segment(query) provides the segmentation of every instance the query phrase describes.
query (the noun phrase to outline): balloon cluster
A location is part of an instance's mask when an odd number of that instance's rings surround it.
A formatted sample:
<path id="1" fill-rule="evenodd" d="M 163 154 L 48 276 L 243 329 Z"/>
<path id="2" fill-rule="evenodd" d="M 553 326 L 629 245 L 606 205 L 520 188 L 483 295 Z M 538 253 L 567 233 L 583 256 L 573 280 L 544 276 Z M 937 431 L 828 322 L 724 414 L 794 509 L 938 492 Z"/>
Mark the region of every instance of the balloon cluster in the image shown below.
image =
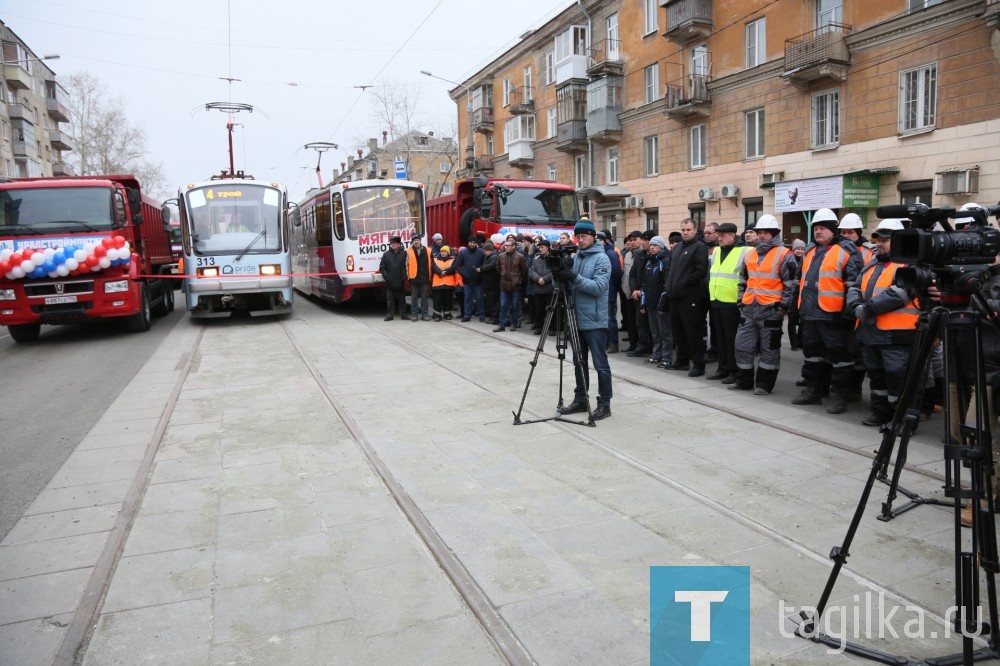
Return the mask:
<path id="1" fill-rule="evenodd" d="M 62 248 L 26 249 L 15 251 L 8 249 L 0 250 L 0 273 L 10 280 L 26 278 L 63 277 L 100 271 L 115 266 L 129 266 L 131 258 L 131 250 L 128 242 L 122 235 L 102 239 L 100 243 L 67 246 Z"/>

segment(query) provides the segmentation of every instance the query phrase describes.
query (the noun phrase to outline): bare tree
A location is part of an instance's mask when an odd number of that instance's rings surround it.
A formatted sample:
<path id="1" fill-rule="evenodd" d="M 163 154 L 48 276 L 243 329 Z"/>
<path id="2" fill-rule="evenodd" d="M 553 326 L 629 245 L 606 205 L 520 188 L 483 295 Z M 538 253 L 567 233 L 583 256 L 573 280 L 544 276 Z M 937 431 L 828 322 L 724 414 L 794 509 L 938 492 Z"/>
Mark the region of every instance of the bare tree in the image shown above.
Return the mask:
<path id="1" fill-rule="evenodd" d="M 71 153 L 67 161 L 74 165 L 79 175 L 90 175 L 131 173 L 137 175 L 145 191 L 151 196 L 162 198 L 166 195 L 166 182 L 162 172 L 162 165 L 147 159 L 147 138 L 143 128 L 131 124 L 124 113 L 125 99 L 121 96 L 111 97 L 101 79 L 87 72 L 70 74 L 64 84 L 69 95 L 69 105 L 71 112 L 70 129 L 76 141 L 76 150 Z"/>

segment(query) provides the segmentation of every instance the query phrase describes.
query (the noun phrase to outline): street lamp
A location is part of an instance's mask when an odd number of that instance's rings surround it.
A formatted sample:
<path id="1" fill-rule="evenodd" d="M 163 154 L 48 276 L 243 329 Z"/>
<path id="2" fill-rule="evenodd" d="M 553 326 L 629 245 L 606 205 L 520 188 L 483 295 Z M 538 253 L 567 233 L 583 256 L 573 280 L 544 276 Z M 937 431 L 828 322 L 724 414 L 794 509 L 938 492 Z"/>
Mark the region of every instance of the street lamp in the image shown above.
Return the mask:
<path id="1" fill-rule="evenodd" d="M 472 129 L 472 104 L 473 106 L 471 91 L 468 86 L 434 74 L 425 70 L 420 70 L 421 74 L 447 82 L 456 86 L 464 87 L 466 92 L 467 102 L 467 165 L 471 172 L 474 168 L 475 163 L 474 154 L 474 145 Z"/>
<path id="2" fill-rule="evenodd" d="M 44 60 L 52 60 L 59 59 L 61 56 L 55 53 L 47 53 L 39 57 L 33 57 L 10 61 L 4 60 L 2 64 L 10 64 L 14 65 L 22 63 L 43 61 Z"/>

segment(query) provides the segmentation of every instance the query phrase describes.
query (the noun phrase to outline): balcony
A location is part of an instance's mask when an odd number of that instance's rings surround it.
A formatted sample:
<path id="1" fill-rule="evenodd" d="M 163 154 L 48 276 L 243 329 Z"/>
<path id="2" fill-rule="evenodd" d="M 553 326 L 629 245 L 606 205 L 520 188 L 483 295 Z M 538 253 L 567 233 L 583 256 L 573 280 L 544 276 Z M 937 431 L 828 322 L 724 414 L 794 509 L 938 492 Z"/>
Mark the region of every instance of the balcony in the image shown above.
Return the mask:
<path id="1" fill-rule="evenodd" d="M 588 138 L 597 143 L 607 145 L 621 142 L 622 126 L 619 116 L 623 109 L 622 100 L 623 77 L 615 75 L 609 75 L 592 80 L 587 87 L 587 120 L 586 125 Z"/>
<path id="2" fill-rule="evenodd" d="M 781 76 L 800 89 L 805 90 L 815 81 L 825 79 L 841 82 L 846 80 L 850 64 L 850 55 L 845 38 L 851 31 L 851 26 L 834 23 L 830 23 L 822 27 L 786 41 L 784 63 L 785 71 Z"/>
<path id="3" fill-rule="evenodd" d="M 33 156 L 33 154 L 29 153 L 27 141 L 22 140 L 18 140 L 14 139 L 11 144 L 12 152 L 15 157 L 24 157 Z"/>
<path id="4" fill-rule="evenodd" d="M 8 115 L 11 120 L 20 120 L 34 125 L 34 116 L 29 108 L 24 104 L 19 102 L 17 103 L 8 104 Z"/>
<path id="5" fill-rule="evenodd" d="M 558 86 L 574 80 L 586 81 L 588 77 L 587 72 L 587 65 L 588 59 L 587 55 L 579 55 L 575 54 L 567 57 L 555 64 L 555 71 L 556 85 Z"/>
<path id="6" fill-rule="evenodd" d="M 59 150 L 73 150 L 73 146 L 70 137 L 64 132 L 57 130 L 49 130 L 49 138 L 52 148 Z"/>
<path id="7" fill-rule="evenodd" d="M 65 90 L 55 81 L 50 80 L 45 82 L 46 90 L 46 108 L 51 118 L 59 122 L 68 122 L 70 119 L 70 112 L 68 108 L 63 102 L 69 97 Z"/>
<path id="8" fill-rule="evenodd" d="M 711 98 L 708 88 L 709 77 L 704 75 L 688 75 L 665 85 L 664 110 L 666 114 L 678 120 L 683 120 L 689 117 L 708 117 L 711 110 Z"/>
<path id="9" fill-rule="evenodd" d="M 466 161 L 466 168 L 456 171 L 456 179 L 471 177 L 478 174 L 491 175 L 493 171 L 493 155 L 478 155 Z"/>
<path id="10" fill-rule="evenodd" d="M 53 176 L 74 176 L 75 172 L 70 164 L 63 162 L 55 162 L 52 166 L 52 170 Z"/>
<path id="11" fill-rule="evenodd" d="M 477 133 L 490 134 L 494 132 L 494 111 L 492 107 L 481 107 L 483 108 L 473 109 L 471 113 L 471 124 L 473 131 Z"/>
<path id="12" fill-rule="evenodd" d="M 531 89 L 523 87 L 513 89 L 509 94 L 509 103 L 508 110 L 511 115 L 520 115 L 533 114 L 535 111 L 535 104 L 531 94 Z"/>
<path id="13" fill-rule="evenodd" d="M 588 67 L 586 72 L 589 77 L 599 77 L 611 75 L 620 76 L 624 74 L 624 63 L 621 57 L 621 40 L 604 39 L 598 42 L 588 49 Z"/>
<path id="14" fill-rule="evenodd" d="M 533 147 L 534 140 L 519 140 L 511 142 L 507 147 L 508 151 L 508 162 L 512 167 L 523 168 L 529 168 L 534 164 Z"/>
<path id="15" fill-rule="evenodd" d="M 4 76 L 8 85 L 12 88 L 24 90 L 32 88 L 32 77 L 30 73 L 20 65 L 12 64 L 4 64 L 3 68 Z"/>
<path id="16" fill-rule="evenodd" d="M 709 37 L 713 31 L 712 10 L 712 0 L 662 0 L 661 4 L 667 8 L 667 21 L 663 36 L 669 40 L 683 47 L 692 45 Z"/>
<path id="17" fill-rule="evenodd" d="M 587 136 L 587 121 L 584 119 L 576 119 L 559 123 L 557 126 L 556 149 L 561 152 L 573 154 L 581 153 L 586 151 L 588 143 Z"/>

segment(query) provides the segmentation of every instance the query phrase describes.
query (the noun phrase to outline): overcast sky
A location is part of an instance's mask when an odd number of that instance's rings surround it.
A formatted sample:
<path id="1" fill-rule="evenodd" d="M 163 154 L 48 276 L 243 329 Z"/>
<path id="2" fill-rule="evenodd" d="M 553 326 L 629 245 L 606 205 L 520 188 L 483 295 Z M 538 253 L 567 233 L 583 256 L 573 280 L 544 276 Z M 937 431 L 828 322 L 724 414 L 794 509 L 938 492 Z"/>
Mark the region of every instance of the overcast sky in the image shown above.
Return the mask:
<path id="1" fill-rule="evenodd" d="M 147 131 L 151 161 L 160 162 L 171 187 L 204 179 L 228 166 L 225 113 L 203 110 L 206 102 L 229 101 L 251 104 L 256 111 L 237 115 L 234 139 L 237 166 L 262 179 L 282 181 L 295 201 L 315 184 L 316 153 L 302 149 L 305 143 L 329 140 L 342 148 L 323 154 L 324 178 L 357 147 L 358 138 L 380 136 L 383 128 L 374 118 L 370 95 L 355 86 L 384 84 L 390 81 L 418 87 L 418 126 L 441 136 L 454 132 L 456 108 L 446 92 L 455 86 L 420 74 L 420 69 L 459 82 L 514 45 L 523 32 L 540 26 L 571 4 L 573 0 L 509 0 L 496 4 L 451 0 L 169 0 L 0 0 L 0 17 L 36 55 L 53 52 L 62 57 L 46 63 L 61 77 L 83 70 L 99 77 L 113 95 L 127 98 L 127 117 Z M 241 79 L 230 85 L 222 77 Z"/>

